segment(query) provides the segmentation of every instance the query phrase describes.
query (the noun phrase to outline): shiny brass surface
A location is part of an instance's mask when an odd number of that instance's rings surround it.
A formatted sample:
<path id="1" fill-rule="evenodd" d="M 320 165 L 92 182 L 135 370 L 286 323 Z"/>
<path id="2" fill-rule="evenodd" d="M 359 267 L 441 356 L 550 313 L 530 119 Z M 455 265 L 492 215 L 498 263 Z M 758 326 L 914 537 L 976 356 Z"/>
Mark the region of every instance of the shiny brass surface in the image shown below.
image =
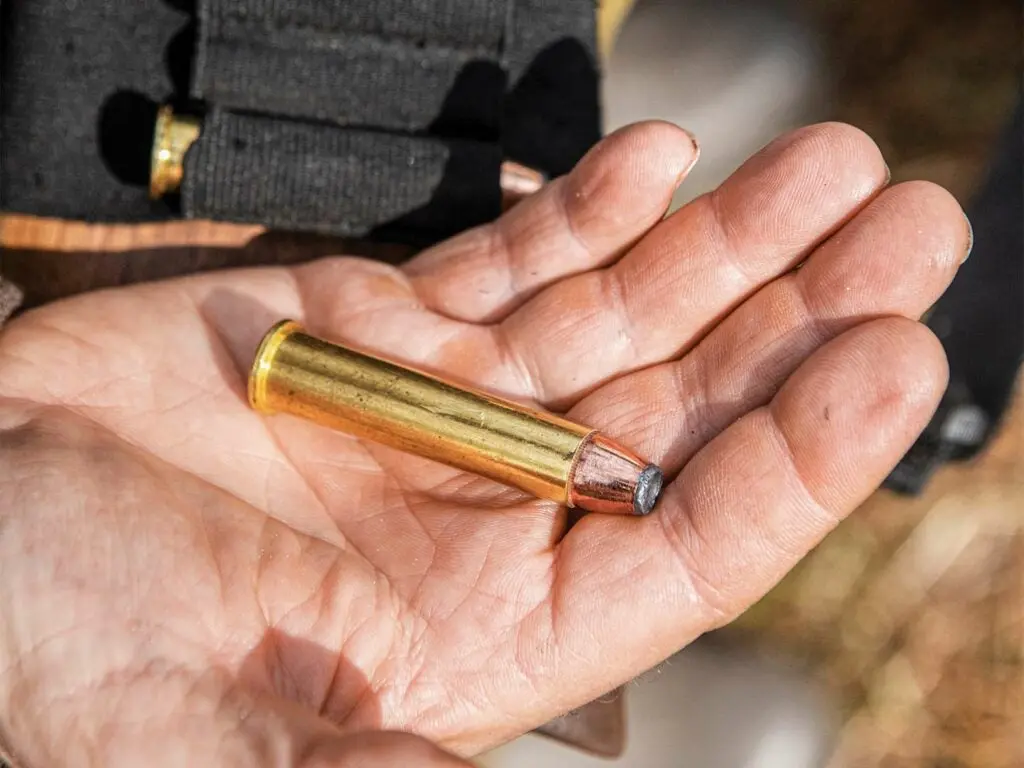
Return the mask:
<path id="1" fill-rule="evenodd" d="M 592 429 L 495 397 L 310 336 L 292 321 L 281 321 L 270 330 L 261 343 L 249 377 L 249 404 L 262 413 L 287 413 L 367 439 L 487 477 L 544 499 L 570 505 L 569 484 L 577 455 Z"/>
<path id="2" fill-rule="evenodd" d="M 164 106 L 159 110 L 155 126 L 150 173 L 150 195 L 154 200 L 179 190 L 184 172 L 184 161 L 187 151 L 200 135 L 201 125 L 199 120 L 191 116 L 175 114 L 169 106 Z"/>

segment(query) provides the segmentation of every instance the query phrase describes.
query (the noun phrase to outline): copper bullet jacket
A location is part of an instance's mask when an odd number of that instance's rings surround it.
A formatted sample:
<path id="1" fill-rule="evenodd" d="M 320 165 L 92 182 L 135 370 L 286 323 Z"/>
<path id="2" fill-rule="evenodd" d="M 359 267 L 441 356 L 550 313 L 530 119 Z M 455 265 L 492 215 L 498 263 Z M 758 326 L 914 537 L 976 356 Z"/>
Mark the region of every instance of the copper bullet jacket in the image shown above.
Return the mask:
<path id="1" fill-rule="evenodd" d="M 545 174 L 513 161 L 506 160 L 502 163 L 500 171 L 500 187 L 502 191 L 502 206 L 506 211 L 522 200 L 532 195 L 540 190 L 546 182 Z"/>
<path id="2" fill-rule="evenodd" d="M 294 322 L 286 320 L 275 325 L 264 338 L 255 357 L 248 383 L 249 404 L 264 414 L 284 413 L 479 475 L 522 490 L 538 498 L 593 512 L 630 515 L 650 513 L 661 490 L 661 471 L 590 428 L 308 335 Z"/>

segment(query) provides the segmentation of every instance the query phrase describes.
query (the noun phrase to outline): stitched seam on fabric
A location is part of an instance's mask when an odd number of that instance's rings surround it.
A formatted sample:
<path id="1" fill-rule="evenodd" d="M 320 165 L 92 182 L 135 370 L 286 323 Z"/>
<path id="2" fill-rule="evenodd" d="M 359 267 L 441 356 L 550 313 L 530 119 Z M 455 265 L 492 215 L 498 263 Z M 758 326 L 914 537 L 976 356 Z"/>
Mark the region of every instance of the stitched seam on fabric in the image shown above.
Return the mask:
<path id="1" fill-rule="evenodd" d="M 330 25 L 324 20 L 297 22 L 276 17 L 274 13 L 250 15 L 245 7 L 239 8 L 230 5 L 226 8 L 212 0 L 207 0 L 203 4 L 204 8 L 210 9 L 212 18 L 206 20 L 213 26 L 219 26 L 225 23 L 268 30 L 303 29 L 313 29 L 332 32 L 373 35 L 386 37 L 387 35 L 363 29 L 351 27 L 341 21 Z M 478 31 L 486 30 L 499 19 L 494 16 L 478 18 L 468 27 Z M 422 38 L 412 34 L 403 34 L 397 32 L 390 36 L 400 39 L 406 39 L 414 42 Z M 448 46 L 456 47 L 460 45 L 457 41 L 449 41 Z M 438 15 L 436 11 L 431 17 L 436 20 Z M 513 0 L 506 0 L 510 5 Z"/>
<path id="2" fill-rule="evenodd" d="M 254 16 L 241 9 L 230 7 L 225 9 L 219 7 L 214 13 L 216 22 L 229 22 L 241 25 L 260 26 L 267 28 L 285 29 L 290 27 L 299 28 L 308 28 L 313 27 L 330 31 L 357 31 L 372 34 L 377 34 L 366 30 L 355 29 L 343 23 L 329 24 L 323 21 L 307 22 L 296 22 L 258 14 Z M 489 25 L 483 22 L 471 25 L 477 29 L 484 29 Z M 417 39 L 414 35 L 396 35 L 413 39 Z"/>
<path id="3" fill-rule="evenodd" d="M 292 32 L 313 39 L 302 41 L 302 47 L 312 43 L 327 47 L 339 46 L 352 40 L 419 51 L 435 52 L 443 55 L 460 56 L 468 55 L 494 57 L 500 53 L 498 46 L 459 46 L 425 41 L 411 36 L 388 35 L 339 29 L 327 29 L 318 26 L 293 24 L 281 25 L 241 23 L 227 27 L 221 25 L 211 28 L 207 36 L 207 42 L 257 41 L 271 47 L 277 47 L 266 39 L 272 34 Z M 325 43 L 325 38 L 331 42 Z"/>
<path id="4" fill-rule="evenodd" d="M 507 71 L 510 65 L 510 52 L 514 47 L 515 43 L 517 42 L 513 33 L 516 13 L 515 0 L 507 0 L 507 5 L 503 32 L 499 46 L 499 54 L 498 59 L 501 67 Z"/>
<path id="5" fill-rule="evenodd" d="M 407 54 L 408 58 L 433 58 L 448 61 L 463 61 L 473 58 L 497 59 L 495 51 L 488 49 L 461 49 L 436 46 L 417 47 L 406 43 L 368 36 L 351 35 L 347 36 L 323 36 L 317 37 L 312 35 L 304 39 L 290 38 L 274 38 L 242 36 L 215 36 L 208 38 L 206 48 L 217 46 L 243 46 L 255 49 L 262 49 L 292 51 L 310 51 L 318 54 L 351 51 L 353 46 L 358 46 L 367 52 L 375 51 Z"/>
<path id="6" fill-rule="evenodd" d="M 188 86 L 190 94 L 194 97 L 202 97 L 201 84 L 207 80 L 208 76 L 209 52 L 212 43 L 211 34 L 212 29 L 210 8 L 209 3 L 201 0 L 197 4 L 198 33 L 195 42 L 194 69 L 191 80 Z"/>

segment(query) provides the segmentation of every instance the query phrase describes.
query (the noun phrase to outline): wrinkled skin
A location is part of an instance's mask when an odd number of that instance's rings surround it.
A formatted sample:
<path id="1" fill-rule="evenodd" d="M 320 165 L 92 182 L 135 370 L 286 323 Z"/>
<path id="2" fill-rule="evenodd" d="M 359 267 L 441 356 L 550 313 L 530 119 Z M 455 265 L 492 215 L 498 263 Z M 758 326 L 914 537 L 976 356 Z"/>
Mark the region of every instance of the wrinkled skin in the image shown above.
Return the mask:
<path id="1" fill-rule="evenodd" d="M 460 761 L 414 736 L 355 736 L 370 730 L 407 730 L 465 757 L 519 734 L 632 678 L 752 604 L 878 485 L 927 422 L 945 386 L 945 360 L 938 342 L 916 320 L 944 290 L 969 248 L 969 228 L 954 199 L 923 182 L 888 187 L 887 169 L 873 142 L 854 128 L 831 124 L 807 128 L 772 143 L 715 192 L 662 219 L 673 191 L 697 157 L 691 138 L 675 127 L 654 123 L 631 127 L 605 140 L 573 171 L 492 224 L 424 252 L 402 269 L 341 256 L 302 266 L 215 273 L 82 296 L 24 314 L 0 334 L 0 743 L 26 765 L 368 765 L 393 748 L 382 764 L 457 765 Z M 482 480 L 285 416 L 259 417 L 244 402 L 245 374 L 260 335 L 282 317 L 296 318 L 312 332 L 438 371 L 569 415 L 609 434 L 665 468 L 672 480 L 649 518 L 586 516 L 567 533 L 566 511 Z"/>

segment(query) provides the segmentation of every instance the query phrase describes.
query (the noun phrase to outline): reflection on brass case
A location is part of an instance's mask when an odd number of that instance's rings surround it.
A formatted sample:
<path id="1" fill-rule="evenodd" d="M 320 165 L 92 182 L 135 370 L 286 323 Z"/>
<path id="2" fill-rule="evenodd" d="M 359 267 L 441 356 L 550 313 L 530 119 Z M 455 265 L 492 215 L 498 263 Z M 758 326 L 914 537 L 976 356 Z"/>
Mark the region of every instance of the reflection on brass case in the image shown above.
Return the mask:
<path id="1" fill-rule="evenodd" d="M 159 199 L 165 195 L 177 192 L 181 184 L 184 172 L 184 161 L 187 151 L 198 138 L 201 130 L 201 124 L 199 120 L 191 116 L 175 114 L 169 106 L 164 106 L 159 110 L 155 126 L 150 171 L 150 198 Z"/>
<path id="2" fill-rule="evenodd" d="M 261 413 L 287 413 L 519 488 L 537 497 L 595 512 L 644 515 L 652 510 L 661 487 L 661 471 L 587 427 L 479 392 L 310 336 L 292 321 L 281 321 L 270 330 L 261 343 L 250 374 L 248 390 L 250 404 Z"/>

